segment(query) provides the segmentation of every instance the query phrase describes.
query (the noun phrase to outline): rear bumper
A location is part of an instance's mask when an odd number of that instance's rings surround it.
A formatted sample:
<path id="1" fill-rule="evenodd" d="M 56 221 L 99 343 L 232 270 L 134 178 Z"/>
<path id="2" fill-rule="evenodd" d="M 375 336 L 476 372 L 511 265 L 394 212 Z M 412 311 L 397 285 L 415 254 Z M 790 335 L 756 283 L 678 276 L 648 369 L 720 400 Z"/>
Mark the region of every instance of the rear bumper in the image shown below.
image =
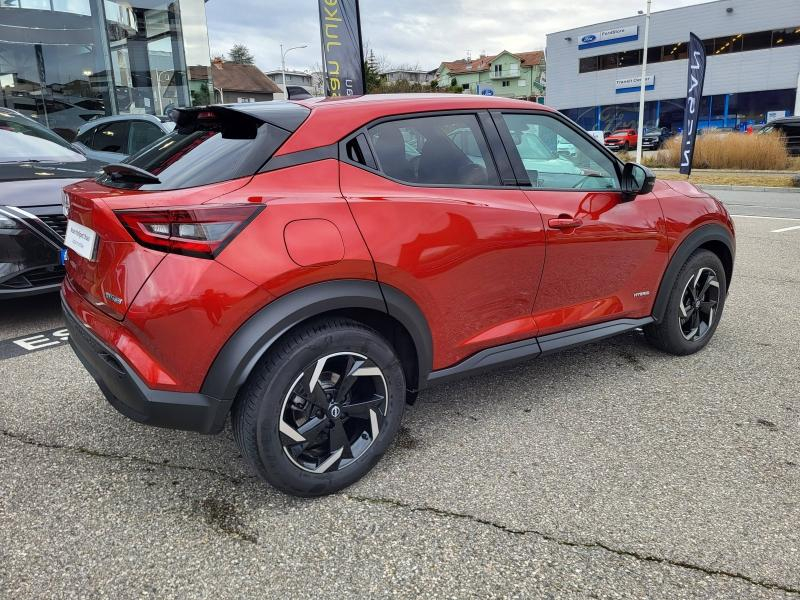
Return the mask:
<path id="1" fill-rule="evenodd" d="M 194 431 L 207 434 L 219 433 L 223 427 L 231 404 L 200 393 L 173 392 L 150 389 L 123 359 L 94 335 L 83 325 L 64 301 L 62 295 L 62 305 L 72 348 L 87 370 L 93 377 L 111 405 L 125 416 L 137 422 L 153 426 Z"/>

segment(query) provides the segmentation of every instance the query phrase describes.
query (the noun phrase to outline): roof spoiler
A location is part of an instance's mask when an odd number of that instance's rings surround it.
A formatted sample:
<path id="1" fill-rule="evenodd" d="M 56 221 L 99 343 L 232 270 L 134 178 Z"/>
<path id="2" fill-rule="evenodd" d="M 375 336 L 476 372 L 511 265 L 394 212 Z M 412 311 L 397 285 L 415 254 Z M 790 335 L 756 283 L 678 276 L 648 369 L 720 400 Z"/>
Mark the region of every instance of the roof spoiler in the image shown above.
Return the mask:
<path id="1" fill-rule="evenodd" d="M 167 113 L 171 120 L 175 122 L 177 128 L 193 127 L 204 119 L 235 120 L 245 115 L 293 133 L 310 114 L 310 109 L 294 102 L 270 101 L 263 102 L 230 104 L 220 104 L 172 109 Z"/>

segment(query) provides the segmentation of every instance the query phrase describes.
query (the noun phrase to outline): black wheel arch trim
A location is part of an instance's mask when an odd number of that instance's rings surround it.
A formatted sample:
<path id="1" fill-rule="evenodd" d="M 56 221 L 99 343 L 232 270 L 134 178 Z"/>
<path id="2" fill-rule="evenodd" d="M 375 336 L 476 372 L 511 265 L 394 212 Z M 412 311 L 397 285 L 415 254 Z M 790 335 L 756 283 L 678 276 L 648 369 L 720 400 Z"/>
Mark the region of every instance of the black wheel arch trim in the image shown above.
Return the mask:
<path id="1" fill-rule="evenodd" d="M 231 404 L 257 363 L 275 342 L 289 330 L 299 324 L 318 315 L 337 310 L 368 309 L 386 314 L 397 320 L 406 328 L 416 347 L 420 382 L 426 381 L 432 365 L 432 339 L 427 322 L 418 306 L 401 291 L 373 280 L 346 279 L 330 281 L 314 284 L 301 288 L 272 301 L 249 318 L 231 337 L 223 346 L 212 364 L 201 388 L 203 394 L 215 397 Z"/>
<path id="2" fill-rule="evenodd" d="M 683 240 L 674 252 L 662 277 L 661 281 L 653 308 L 652 315 L 656 322 L 660 322 L 664 316 L 672 287 L 679 272 L 691 255 L 700 247 L 710 242 L 720 242 L 726 246 L 731 256 L 731 266 L 730 273 L 726 273 L 726 294 L 729 289 L 731 277 L 735 260 L 735 242 L 733 236 L 728 229 L 719 224 L 714 223 L 700 226 Z"/>

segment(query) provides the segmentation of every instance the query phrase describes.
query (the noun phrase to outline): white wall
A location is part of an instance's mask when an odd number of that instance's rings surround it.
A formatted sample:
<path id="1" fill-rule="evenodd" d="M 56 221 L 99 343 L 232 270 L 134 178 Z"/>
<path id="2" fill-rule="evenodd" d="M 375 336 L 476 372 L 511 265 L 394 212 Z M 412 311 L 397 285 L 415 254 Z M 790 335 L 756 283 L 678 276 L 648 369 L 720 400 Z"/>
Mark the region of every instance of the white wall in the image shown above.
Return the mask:
<path id="1" fill-rule="evenodd" d="M 579 58 L 643 48 L 644 15 L 588 26 L 547 35 L 547 81 L 546 104 L 561 109 L 638 102 L 638 92 L 617 94 L 615 88 L 616 79 L 640 76 L 642 65 L 578 74 Z M 652 13 L 649 45 L 653 47 L 688 40 L 690 31 L 705 39 L 751 32 L 800 26 L 800 0 L 719 0 L 714 2 L 660 12 Z M 797 88 L 800 69 L 800 45 L 790 47 L 737 53 L 720 56 L 709 56 L 704 95 L 709 95 L 778 89 Z M 646 100 L 660 100 L 684 97 L 687 74 L 687 60 L 648 64 L 648 75 L 655 75 L 655 89 L 646 93 Z M 620 26 L 639 24 L 639 40 L 578 51 L 579 40 L 584 35 Z"/>

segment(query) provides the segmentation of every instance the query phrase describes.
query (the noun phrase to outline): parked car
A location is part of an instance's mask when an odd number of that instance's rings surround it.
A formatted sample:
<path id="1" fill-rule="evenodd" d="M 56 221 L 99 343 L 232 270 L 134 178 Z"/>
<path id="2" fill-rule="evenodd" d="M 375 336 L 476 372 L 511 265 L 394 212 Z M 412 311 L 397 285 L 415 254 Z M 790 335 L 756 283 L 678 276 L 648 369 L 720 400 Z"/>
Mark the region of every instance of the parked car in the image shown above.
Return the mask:
<path id="1" fill-rule="evenodd" d="M 636 148 L 638 141 L 638 135 L 636 129 L 623 129 L 613 131 L 609 136 L 605 138 L 605 145 L 609 150 L 616 151 L 627 151 L 633 148 Z"/>
<path id="2" fill-rule="evenodd" d="M 659 150 L 667 139 L 669 139 L 673 134 L 668 128 L 648 128 L 643 131 L 642 148 L 646 150 Z"/>
<path id="3" fill-rule="evenodd" d="M 96 101 L 88 99 L 81 105 L 74 104 L 55 98 L 43 98 L 39 96 L 21 95 L 7 95 L 4 99 L 5 106 L 38 122 L 58 134 L 67 141 L 73 141 L 78 130 L 83 124 L 93 119 L 105 115 L 105 111 L 97 108 Z"/>
<path id="4" fill-rule="evenodd" d="M 64 270 L 60 262 L 60 254 L 67 221 L 62 207 L 62 189 L 64 185 L 99 174 L 101 164 L 88 159 L 75 150 L 62 138 L 36 122 L 12 110 L 0 108 L 0 299 L 57 291 L 63 278 Z"/>
<path id="5" fill-rule="evenodd" d="M 721 203 L 686 181 L 657 181 L 649 169 L 619 160 L 572 121 L 541 105 L 497 97 L 403 95 L 276 103 L 272 102 L 180 109 L 175 131 L 122 165 L 108 165 L 102 177 L 66 187 L 69 210 L 67 277 L 61 291 L 72 346 L 111 404 L 133 420 L 158 426 L 219 433 L 230 414 L 240 452 L 264 479 L 285 492 L 303 496 L 325 495 L 355 482 L 374 466 L 398 431 L 403 410 L 425 386 L 641 328 L 652 345 L 677 356 L 695 353 L 708 343 L 721 320 L 735 256 L 733 222 Z M 573 166 L 552 174 L 541 167 L 563 159 L 542 156 L 531 135 L 556 154 L 559 136 L 575 147 Z"/>
<path id="6" fill-rule="evenodd" d="M 174 129 L 175 124 L 167 119 L 145 114 L 117 115 L 99 118 L 86 123 L 79 129 L 74 144 L 82 153 L 91 158 L 107 163 L 121 162 L 130 154 L 134 154 L 165 135 Z"/>
<path id="7" fill-rule="evenodd" d="M 800 155 L 800 116 L 794 117 L 787 117 L 774 120 L 769 123 L 758 132 L 760 134 L 768 134 L 776 132 L 780 134 L 784 139 L 786 143 L 787 149 L 790 155 L 796 156 Z"/>

